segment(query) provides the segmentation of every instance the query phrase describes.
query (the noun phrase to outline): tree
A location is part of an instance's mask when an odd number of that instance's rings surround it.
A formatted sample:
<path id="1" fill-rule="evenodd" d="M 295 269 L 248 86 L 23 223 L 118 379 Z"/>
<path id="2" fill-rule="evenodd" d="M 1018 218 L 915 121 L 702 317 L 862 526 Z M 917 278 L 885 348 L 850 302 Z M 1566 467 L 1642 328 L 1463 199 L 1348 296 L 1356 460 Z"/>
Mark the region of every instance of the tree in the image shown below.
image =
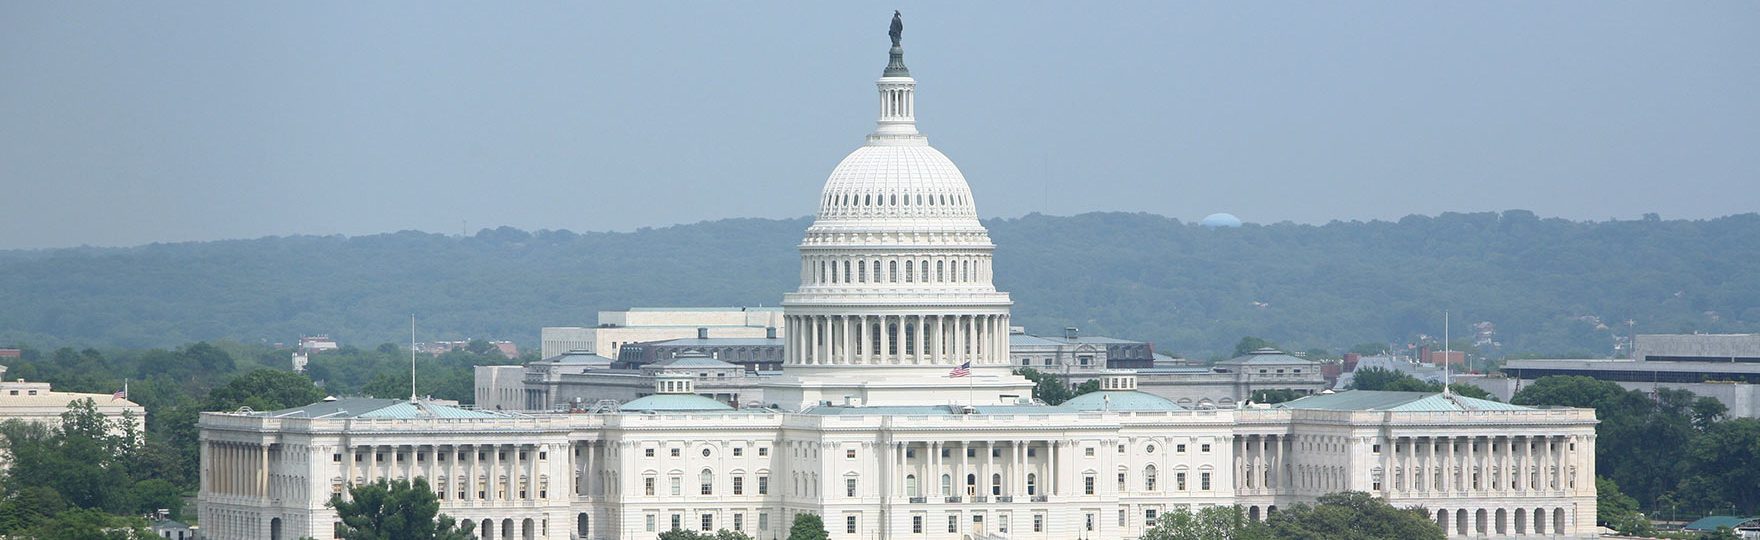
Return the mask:
<path id="1" fill-rule="evenodd" d="M 1265 525 L 1248 521 L 1240 506 L 1214 506 L 1201 509 L 1195 514 L 1183 507 L 1161 514 L 1155 525 L 1141 536 L 1141 540 L 1271 540 L 1269 529 Z"/>
<path id="2" fill-rule="evenodd" d="M 1321 495 L 1314 506 L 1302 503 L 1269 516 L 1266 522 L 1273 537 L 1324 540 L 1445 540 L 1445 533 L 1422 508 L 1397 509 L 1384 500 L 1366 493 L 1352 491 Z"/>
<path id="3" fill-rule="evenodd" d="M 321 401 L 326 395 L 304 375 L 295 372 L 267 369 L 257 369 L 236 378 L 209 393 L 206 411 L 232 411 L 244 406 L 260 412 L 302 406 Z"/>
<path id="4" fill-rule="evenodd" d="M 1744 514 L 1760 506 L 1760 476 L 1760 419 L 1740 418 L 1716 423 L 1686 444 L 1685 472 L 1689 478 L 1702 478 L 1708 481 L 1693 488 L 1733 505 Z"/>
<path id="5" fill-rule="evenodd" d="M 37 526 L 27 537 L 36 540 L 147 540 L 156 538 L 147 530 L 145 521 L 141 518 L 118 516 L 91 509 L 72 509 L 58 514 Z"/>
<path id="6" fill-rule="evenodd" d="M 375 482 L 350 488 L 346 500 L 339 494 L 332 497 L 328 505 L 336 509 L 344 529 L 342 538 L 350 540 L 475 540 L 474 523 L 468 520 L 459 525 L 449 516 L 438 513 L 439 502 L 424 478 L 417 478 L 413 482 L 401 479 L 389 481 L 382 479 Z"/>
<path id="7" fill-rule="evenodd" d="M 1599 475 L 1595 478 L 1597 493 L 1597 521 L 1601 524 L 1625 535 L 1642 536 L 1652 535 L 1655 531 L 1651 523 L 1639 510 L 1637 501 L 1619 491 L 1618 485 L 1608 478 Z"/>
<path id="8" fill-rule="evenodd" d="M 1033 397 L 1049 405 L 1056 405 L 1068 400 L 1072 395 L 1068 387 L 1056 375 L 1044 373 L 1031 368 L 1019 368 L 1016 373 L 1034 383 Z"/>
<path id="9" fill-rule="evenodd" d="M 1244 356 L 1256 350 L 1264 348 L 1271 348 L 1276 349 L 1277 345 L 1270 341 L 1260 338 L 1252 336 L 1244 336 L 1236 344 L 1234 348 L 1234 357 Z"/>
<path id="10" fill-rule="evenodd" d="M 828 540 L 829 534 L 825 528 L 822 519 L 817 514 L 807 513 L 796 514 L 786 540 Z"/>

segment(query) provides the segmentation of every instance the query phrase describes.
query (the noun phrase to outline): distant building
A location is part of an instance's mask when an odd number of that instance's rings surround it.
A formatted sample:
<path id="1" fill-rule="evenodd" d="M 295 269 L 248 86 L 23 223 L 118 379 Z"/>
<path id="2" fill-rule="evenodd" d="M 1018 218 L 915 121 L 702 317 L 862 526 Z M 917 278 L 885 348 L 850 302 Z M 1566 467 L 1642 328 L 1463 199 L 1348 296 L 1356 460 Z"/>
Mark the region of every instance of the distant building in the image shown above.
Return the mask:
<path id="1" fill-rule="evenodd" d="M 785 337 L 781 307 L 688 308 L 633 308 L 621 311 L 602 311 L 598 313 L 598 325 L 593 327 L 545 327 L 541 329 L 540 355 L 547 358 L 576 350 L 617 358 L 624 344 L 688 338 L 698 335 L 698 328 L 708 329 L 707 338 L 750 338 Z"/>
<path id="2" fill-rule="evenodd" d="M 17 358 L 21 358 L 22 354 L 22 350 L 17 348 L 0 348 L 0 359 Z"/>
<path id="3" fill-rule="evenodd" d="M 1073 380 L 1085 381 L 1108 369 L 1142 369 L 1154 367 L 1156 359 L 1152 343 L 1099 336 L 1082 336 L 1076 327 L 1067 327 L 1061 337 L 1051 337 L 1028 334 L 1018 327 L 1010 328 L 1009 353 L 1011 363 L 1019 367 L 1029 367 L 1039 371 L 1067 376 Z"/>
<path id="4" fill-rule="evenodd" d="M 318 352 L 339 349 L 339 344 L 333 339 L 325 335 L 320 334 L 315 336 L 304 336 L 300 338 L 298 349 L 305 352 Z"/>
<path id="5" fill-rule="evenodd" d="M 123 392 L 112 394 L 78 393 L 54 391 L 48 382 L 4 381 L 6 366 L 0 366 L 0 422 L 15 420 L 59 426 L 62 414 L 68 411 L 68 406 L 77 401 L 91 399 L 97 412 L 113 422 L 131 415 L 136 432 L 144 436 L 146 411 L 142 406 L 127 399 Z M 6 458 L 0 455 L 0 469 L 6 465 Z"/>
<path id="6" fill-rule="evenodd" d="M 191 526 L 168 518 L 157 517 L 149 525 L 150 532 L 156 537 L 172 540 L 193 540 L 197 538 L 196 533 L 197 529 Z"/>
<path id="7" fill-rule="evenodd" d="M 1626 388 L 1652 392 L 1660 388 L 1684 389 L 1699 395 L 1716 398 L 1728 408 L 1731 416 L 1760 417 L 1760 334 L 1643 334 L 1637 336 L 1634 359 L 1547 359 L 1509 360 L 1501 371 L 1509 378 L 1484 381 L 1488 390 L 1506 400 L 1522 387 L 1542 377 L 1554 375 L 1575 375 L 1615 382 Z"/>
<path id="8" fill-rule="evenodd" d="M 630 369 L 665 361 L 683 354 L 700 354 L 744 367 L 749 371 L 775 371 L 780 369 L 784 360 L 783 353 L 784 340 L 768 330 L 765 337 L 753 338 L 709 338 L 709 328 L 697 328 L 697 337 L 624 344 L 619 350 L 616 367 Z"/>

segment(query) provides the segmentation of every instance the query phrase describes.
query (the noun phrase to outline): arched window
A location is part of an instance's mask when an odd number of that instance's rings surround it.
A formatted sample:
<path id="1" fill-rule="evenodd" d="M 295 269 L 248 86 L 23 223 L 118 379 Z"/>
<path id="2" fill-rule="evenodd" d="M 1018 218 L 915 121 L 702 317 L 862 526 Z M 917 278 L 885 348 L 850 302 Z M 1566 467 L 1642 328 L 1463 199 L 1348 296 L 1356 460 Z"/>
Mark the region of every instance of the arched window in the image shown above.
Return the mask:
<path id="1" fill-rule="evenodd" d="M 713 495 L 714 476 L 711 470 L 705 469 L 699 474 L 700 484 L 700 495 Z"/>
<path id="2" fill-rule="evenodd" d="M 952 496 L 953 492 L 952 480 L 950 474 L 943 474 L 941 477 L 941 492 L 943 497 Z"/>
<path id="3" fill-rule="evenodd" d="M 1028 495 L 1037 495 L 1036 484 L 1037 477 L 1035 473 L 1028 473 L 1026 477 L 1026 486 Z"/>
<path id="4" fill-rule="evenodd" d="M 919 497 L 920 495 L 918 490 L 919 486 L 918 487 L 917 479 L 914 474 L 910 474 L 905 478 L 907 495 L 911 497 Z"/>
<path id="5" fill-rule="evenodd" d="M 898 261 L 894 260 L 889 261 L 888 270 L 890 277 L 890 281 L 894 283 L 898 282 L 899 278 L 898 265 Z"/>
<path id="6" fill-rule="evenodd" d="M 1002 478 L 1000 474 L 992 474 L 991 491 L 991 495 L 1000 496 L 1002 491 Z"/>
<path id="7" fill-rule="evenodd" d="M 1152 492 L 1157 489 L 1157 471 L 1155 465 L 1149 465 L 1145 468 L 1144 475 L 1144 490 Z"/>
<path id="8" fill-rule="evenodd" d="M 842 262 L 843 278 L 843 283 L 850 283 L 851 279 L 851 270 L 849 262 L 847 260 Z"/>
<path id="9" fill-rule="evenodd" d="M 866 261 L 858 261 L 857 266 L 857 274 L 859 282 L 867 282 L 867 266 Z"/>
<path id="10" fill-rule="evenodd" d="M 937 282 L 945 282 L 944 261 L 937 260 L 936 263 L 936 278 L 935 278 Z"/>
<path id="11" fill-rule="evenodd" d="M 977 477 L 973 474 L 967 474 L 965 478 L 966 492 L 967 496 L 975 496 L 977 487 Z"/>
<path id="12" fill-rule="evenodd" d="M 872 281 L 876 283 L 882 283 L 881 272 L 882 268 L 879 260 L 875 260 L 870 264 L 872 264 L 871 268 L 873 272 L 873 277 Z"/>
<path id="13" fill-rule="evenodd" d="M 908 283 L 914 282 L 915 274 L 915 265 L 913 260 L 905 260 L 905 274 L 904 281 Z"/>

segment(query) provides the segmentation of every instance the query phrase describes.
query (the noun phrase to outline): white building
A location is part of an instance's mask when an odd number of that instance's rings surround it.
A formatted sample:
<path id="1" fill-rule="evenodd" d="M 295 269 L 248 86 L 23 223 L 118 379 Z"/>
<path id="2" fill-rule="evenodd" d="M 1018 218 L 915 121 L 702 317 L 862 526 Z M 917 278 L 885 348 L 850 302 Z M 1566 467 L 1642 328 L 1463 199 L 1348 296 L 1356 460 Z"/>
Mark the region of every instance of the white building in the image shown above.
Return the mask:
<path id="1" fill-rule="evenodd" d="M 732 307 L 728 308 L 635 308 L 619 311 L 599 311 L 597 327 L 545 327 L 541 329 L 541 358 L 548 358 L 573 351 L 583 351 L 616 359 L 623 344 L 695 337 L 701 335 L 716 338 L 775 338 L 782 323 L 782 309 L 774 307 Z"/>
<path id="2" fill-rule="evenodd" d="M 1103 389 L 1052 407 L 1031 402 L 1029 382 L 1012 373 L 1008 351 L 1010 298 L 991 285 L 991 245 L 960 171 L 915 130 L 914 83 L 895 45 L 879 86 L 880 127 L 833 171 L 821 195 L 819 213 L 801 245 L 800 288 L 784 297 L 785 369 L 762 383 L 768 408 L 739 409 L 697 394 L 702 377 L 680 369 L 656 374 L 652 394 L 609 409 L 572 413 L 490 412 L 399 400 L 346 400 L 281 411 L 203 414 L 200 506 L 207 535 L 216 540 L 329 536 L 337 518 L 323 502 L 349 485 L 381 478 L 427 477 L 443 496 L 442 512 L 476 524 L 483 539 L 653 538 L 667 529 L 740 530 L 762 539 L 783 539 L 794 514 L 818 513 L 836 539 L 1135 538 L 1169 509 L 1240 504 L 1254 517 L 1337 490 L 1369 490 L 1399 505 L 1423 505 L 1455 537 L 1593 538 L 1594 534 L 1594 415 L 1590 409 L 1532 409 L 1441 394 L 1356 392 L 1308 397 L 1272 408 L 1194 410 L 1141 391 L 1132 372 L 1100 373 Z"/>
<path id="3" fill-rule="evenodd" d="M 120 421 L 126 419 L 131 422 L 136 433 L 145 436 L 145 408 L 119 395 L 54 391 L 48 382 L 28 382 L 23 380 L 5 381 L 6 366 L 0 366 L 0 422 L 13 420 L 57 426 L 61 425 L 62 415 L 68 411 L 69 405 L 82 400 L 91 400 L 96 411 L 112 423 L 113 433 L 121 434 Z M 0 468 L 4 468 L 11 459 L 0 452 Z"/>

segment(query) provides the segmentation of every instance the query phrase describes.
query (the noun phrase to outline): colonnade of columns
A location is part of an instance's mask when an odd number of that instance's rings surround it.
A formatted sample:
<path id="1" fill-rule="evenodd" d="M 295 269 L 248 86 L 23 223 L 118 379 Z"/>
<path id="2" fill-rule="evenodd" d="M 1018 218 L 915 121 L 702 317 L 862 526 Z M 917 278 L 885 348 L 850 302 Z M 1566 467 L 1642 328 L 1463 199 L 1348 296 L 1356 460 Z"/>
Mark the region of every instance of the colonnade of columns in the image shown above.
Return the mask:
<path id="1" fill-rule="evenodd" d="M 882 120 L 891 120 L 895 119 L 904 120 L 914 118 L 914 90 L 910 85 L 894 84 L 890 85 L 882 84 L 880 92 Z"/>
<path id="2" fill-rule="evenodd" d="M 1511 495 L 1547 493 L 1577 488 L 1580 476 L 1593 468 L 1588 435 L 1541 436 L 1527 435 L 1493 436 L 1430 437 L 1402 437 L 1393 440 L 1380 454 L 1381 467 L 1388 473 L 1379 491 L 1397 495 L 1433 493 L 1466 493 Z"/>
<path id="3" fill-rule="evenodd" d="M 1242 492 L 1266 492 L 1287 487 L 1284 480 L 1291 465 L 1289 458 L 1294 450 L 1291 437 L 1277 434 L 1251 434 L 1235 436 L 1232 451 L 1235 469 L 1235 490 Z"/>
<path id="4" fill-rule="evenodd" d="M 785 321 L 787 362 L 791 365 L 956 365 L 969 362 L 975 365 L 1007 365 L 1009 316 L 1005 314 L 982 315 L 788 315 Z"/>
<path id="5" fill-rule="evenodd" d="M 255 443 L 211 440 L 205 442 L 201 454 L 204 489 L 211 493 L 237 496 L 264 497 L 269 495 L 269 445 Z"/>
<path id="6" fill-rule="evenodd" d="M 1050 496 L 1070 494 L 1069 478 L 1074 462 L 1071 452 L 1074 445 L 1069 441 L 1015 440 L 1011 441 L 918 441 L 893 443 L 889 448 L 888 497 L 941 501 L 956 497 L 962 502 L 986 502 L 992 497 L 1006 497 L 1018 502 L 1045 500 Z"/>
<path id="7" fill-rule="evenodd" d="M 551 482 L 562 480 L 549 478 L 548 465 L 566 459 L 558 452 L 572 452 L 572 447 L 565 443 L 469 445 L 359 445 L 334 450 L 341 461 L 339 469 L 344 484 L 332 485 L 332 491 L 345 490 L 347 483 L 369 483 L 382 479 L 401 479 L 426 478 L 441 501 L 454 502 L 476 501 L 483 503 L 511 500 L 533 500 L 557 497 L 571 488 Z"/>

